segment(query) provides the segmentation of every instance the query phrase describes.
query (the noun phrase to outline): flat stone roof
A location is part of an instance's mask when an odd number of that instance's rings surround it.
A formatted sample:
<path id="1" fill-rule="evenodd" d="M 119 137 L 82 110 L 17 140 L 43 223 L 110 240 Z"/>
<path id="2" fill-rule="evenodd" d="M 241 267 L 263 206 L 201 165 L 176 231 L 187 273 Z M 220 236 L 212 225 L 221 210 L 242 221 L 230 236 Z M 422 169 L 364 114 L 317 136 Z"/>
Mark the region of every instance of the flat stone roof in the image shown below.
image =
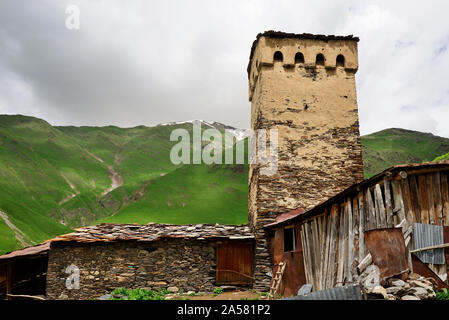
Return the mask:
<path id="1" fill-rule="evenodd" d="M 250 231 L 248 225 L 191 224 L 180 225 L 150 223 L 145 225 L 129 224 L 102 224 L 95 226 L 77 228 L 73 233 L 62 235 L 50 240 L 52 243 L 57 242 L 79 242 L 84 243 L 126 241 L 130 240 L 141 241 L 153 241 L 165 238 L 177 238 L 196 239 L 200 240 L 213 238 L 232 239 L 254 239 L 254 235 Z"/>

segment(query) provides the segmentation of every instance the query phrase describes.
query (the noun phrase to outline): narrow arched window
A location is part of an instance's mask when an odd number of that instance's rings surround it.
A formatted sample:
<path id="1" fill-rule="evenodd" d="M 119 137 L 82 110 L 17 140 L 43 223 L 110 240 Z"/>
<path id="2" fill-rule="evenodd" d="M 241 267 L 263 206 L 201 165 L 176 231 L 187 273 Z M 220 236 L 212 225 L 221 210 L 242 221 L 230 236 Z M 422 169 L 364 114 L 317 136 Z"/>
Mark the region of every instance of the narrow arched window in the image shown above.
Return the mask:
<path id="1" fill-rule="evenodd" d="M 283 60 L 283 56 L 282 52 L 278 51 L 277 50 L 274 54 L 274 61 L 277 62 L 282 62 Z"/>
<path id="2" fill-rule="evenodd" d="M 325 62 L 325 59 L 323 54 L 319 53 L 318 55 L 317 53 L 316 60 L 316 65 L 324 66 Z"/>
<path id="3" fill-rule="evenodd" d="M 337 56 L 336 61 L 336 66 L 339 67 L 344 67 L 345 65 L 345 60 L 344 56 L 340 54 L 340 55 Z"/>
<path id="4" fill-rule="evenodd" d="M 304 56 L 301 52 L 297 52 L 299 53 L 296 53 L 295 58 L 295 64 L 303 64 L 304 62 Z"/>

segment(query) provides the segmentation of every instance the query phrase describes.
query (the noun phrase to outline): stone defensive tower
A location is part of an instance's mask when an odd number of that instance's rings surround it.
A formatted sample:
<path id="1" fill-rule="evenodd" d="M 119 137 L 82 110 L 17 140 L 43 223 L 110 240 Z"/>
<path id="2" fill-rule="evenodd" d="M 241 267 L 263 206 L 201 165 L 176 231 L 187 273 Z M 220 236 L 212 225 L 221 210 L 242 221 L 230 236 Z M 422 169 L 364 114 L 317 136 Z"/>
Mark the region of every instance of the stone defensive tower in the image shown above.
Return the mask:
<path id="1" fill-rule="evenodd" d="M 362 150 L 360 140 L 355 75 L 358 68 L 358 38 L 350 36 L 331 36 L 304 34 L 292 34 L 270 31 L 258 35 L 252 46 L 248 68 L 249 84 L 249 99 L 251 103 L 251 128 L 255 130 L 278 128 L 278 172 L 270 176 L 261 175 L 259 165 L 251 165 L 249 176 L 249 223 L 256 235 L 255 270 L 254 288 L 268 291 L 271 278 L 266 274 L 272 270 L 270 258 L 270 242 L 264 232 L 263 226 L 274 221 L 278 215 L 297 208 L 307 210 L 353 184 L 361 181 L 363 177 Z"/>

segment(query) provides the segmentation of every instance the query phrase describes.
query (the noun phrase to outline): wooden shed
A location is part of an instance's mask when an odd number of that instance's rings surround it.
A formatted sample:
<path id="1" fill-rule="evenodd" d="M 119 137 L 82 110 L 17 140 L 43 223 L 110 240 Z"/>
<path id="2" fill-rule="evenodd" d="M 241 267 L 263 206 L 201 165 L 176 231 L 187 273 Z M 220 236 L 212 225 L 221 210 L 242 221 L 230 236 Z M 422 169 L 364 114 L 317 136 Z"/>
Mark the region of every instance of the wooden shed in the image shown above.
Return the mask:
<path id="1" fill-rule="evenodd" d="M 364 231 L 388 228 L 401 228 L 403 232 L 410 266 L 414 268 L 410 251 L 415 250 L 413 228 L 415 223 L 426 225 L 449 226 L 449 161 L 394 166 L 371 178 L 352 186 L 305 212 L 298 211 L 264 227 L 273 235 L 272 242 L 273 279 L 278 271 L 280 262 L 285 261 L 286 265 L 279 289 L 280 293 L 287 295 L 295 294 L 304 283 L 311 283 L 314 291 L 358 282 L 359 274 L 372 260 L 365 243 Z M 448 254 L 443 265 L 427 264 L 430 269 L 444 280 L 447 276 Z M 296 274 L 294 283 L 288 278 L 290 273 Z M 292 252 L 290 256 L 302 256 L 302 259 L 290 259 L 288 252 Z M 296 247 L 292 249 L 289 243 L 294 243 Z"/>
<path id="2" fill-rule="evenodd" d="M 14 297 L 18 298 L 23 295 L 40 296 L 45 296 L 46 280 L 46 276 L 48 261 L 48 253 L 50 246 L 50 242 L 45 243 L 29 247 L 0 256 L 0 299 L 10 299 Z"/>

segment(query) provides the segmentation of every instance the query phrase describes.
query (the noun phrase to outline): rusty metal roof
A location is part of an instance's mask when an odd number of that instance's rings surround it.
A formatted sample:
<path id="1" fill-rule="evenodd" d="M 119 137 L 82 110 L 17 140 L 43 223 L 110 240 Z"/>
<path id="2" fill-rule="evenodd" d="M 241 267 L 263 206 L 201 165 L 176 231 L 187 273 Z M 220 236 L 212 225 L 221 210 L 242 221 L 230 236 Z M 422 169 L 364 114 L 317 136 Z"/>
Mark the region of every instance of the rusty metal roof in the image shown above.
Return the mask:
<path id="1" fill-rule="evenodd" d="M 198 224 L 178 225 L 150 223 L 146 225 L 128 224 L 102 224 L 95 226 L 77 228 L 73 233 L 62 235 L 50 240 L 52 242 L 80 242 L 84 243 L 124 241 L 130 240 L 141 241 L 153 241 L 164 238 L 183 238 L 198 239 L 215 238 L 238 239 L 253 239 L 254 237 L 247 225 L 240 225 Z"/>
<path id="2" fill-rule="evenodd" d="M 31 256 L 42 255 L 47 253 L 50 247 L 50 242 L 46 242 L 33 246 L 10 252 L 1 256 L 0 257 L 0 261 L 3 260 Z"/>
<path id="3" fill-rule="evenodd" d="M 255 49 L 257 45 L 258 40 L 262 37 L 277 38 L 281 39 L 282 38 L 289 38 L 304 39 L 319 40 L 327 42 L 331 40 L 346 40 L 359 41 L 359 38 L 352 35 L 345 36 L 329 35 L 314 34 L 306 33 L 299 34 L 282 32 L 280 31 L 269 30 L 262 33 L 259 33 L 253 43 L 251 48 L 248 67 L 248 77 L 251 71 L 251 63 Z"/>
<path id="4" fill-rule="evenodd" d="M 353 192 L 358 192 L 362 187 L 374 185 L 379 181 L 383 179 L 385 175 L 397 173 L 403 171 L 410 173 L 411 171 L 418 172 L 421 170 L 436 169 L 445 170 L 449 170 L 449 160 L 444 161 L 434 162 L 427 162 L 412 164 L 395 165 L 372 177 L 364 180 L 351 186 L 330 198 L 321 202 L 314 207 L 300 214 L 280 222 L 271 224 L 264 226 L 270 228 L 276 225 L 283 225 L 296 220 L 308 218 L 320 213 L 322 209 L 346 197 Z"/>
<path id="5" fill-rule="evenodd" d="M 299 208 L 298 208 L 282 214 L 276 217 L 274 222 L 264 225 L 264 227 L 271 227 L 282 223 L 286 221 L 288 221 L 303 213 L 304 211 L 303 209 Z"/>

